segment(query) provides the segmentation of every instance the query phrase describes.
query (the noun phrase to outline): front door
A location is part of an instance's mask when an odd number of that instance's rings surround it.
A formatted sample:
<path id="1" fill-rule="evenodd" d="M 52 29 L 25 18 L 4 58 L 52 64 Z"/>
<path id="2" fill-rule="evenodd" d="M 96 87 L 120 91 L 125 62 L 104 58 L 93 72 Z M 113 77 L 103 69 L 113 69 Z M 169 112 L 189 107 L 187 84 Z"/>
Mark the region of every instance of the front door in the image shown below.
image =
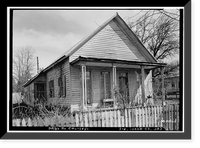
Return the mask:
<path id="1" fill-rule="evenodd" d="M 128 85 L 129 87 L 128 82 L 128 73 L 126 72 L 119 72 L 119 92 L 123 98 L 124 99 L 128 102 L 129 102 L 129 88 Z"/>

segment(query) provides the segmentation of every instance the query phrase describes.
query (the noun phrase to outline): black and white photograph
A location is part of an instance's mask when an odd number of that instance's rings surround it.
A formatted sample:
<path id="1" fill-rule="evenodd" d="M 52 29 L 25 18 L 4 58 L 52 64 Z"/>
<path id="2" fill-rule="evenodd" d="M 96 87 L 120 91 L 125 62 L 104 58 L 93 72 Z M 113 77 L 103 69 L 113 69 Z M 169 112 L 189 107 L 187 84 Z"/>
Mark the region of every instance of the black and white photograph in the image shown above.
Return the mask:
<path id="1" fill-rule="evenodd" d="M 107 132 L 116 133 L 180 133 L 184 132 L 185 126 L 183 118 L 185 113 L 184 108 L 185 104 L 183 90 L 184 90 L 183 69 L 183 32 L 184 7 L 134 8 L 120 8 L 116 7 L 108 8 L 101 7 L 93 8 L 44 7 L 40 8 L 30 7 L 25 8 L 21 7 L 12 7 L 8 9 L 8 15 L 10 24 L 9 33 L 9 39 L 10 71 L 8 109 L 8 130 L 11 132 L 22 132 L 81 133 L 103 133 Z"/>

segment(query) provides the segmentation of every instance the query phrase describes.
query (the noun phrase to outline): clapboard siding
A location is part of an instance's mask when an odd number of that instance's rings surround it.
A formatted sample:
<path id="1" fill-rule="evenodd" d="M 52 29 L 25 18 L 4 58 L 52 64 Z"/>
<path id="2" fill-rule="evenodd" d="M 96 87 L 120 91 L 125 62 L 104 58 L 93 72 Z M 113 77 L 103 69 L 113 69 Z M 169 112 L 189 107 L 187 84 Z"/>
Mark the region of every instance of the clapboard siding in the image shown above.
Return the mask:
<path id="1" fill-rule="evenodd" d="M 82 99 L 81 90 L 82 86 L 81 88 L 81 72 L 80 67 L 78 67 L 70 66 L 70 70 L 71 86 L 71 94 L 72 92 L 71 97 L 72 97 L 71 100 L 71 104 L 80 104 Z"/>
<path id="2" fill-rule="evenodd" d="M 56 103 L 64 105 L 66 105 L 70 104 L 70 79 L 69 74 L 70 76 L 69 62 L 69 58 L 65 60 L 64 59 L 63 63 L 61 63 L 55 66 L 48 71 L 46 75 L 46 78 L 47 82 L 46 80 L 47 92 L 47 102 L 50 103 Z M 63 65 L 62 70 L 63 74 L 61 74 L 66 76 L 66 96 L 64 97 L 59 97 L 59 94 L 58 79 L 60 76 L 60 69 L 61 65 Z M 52 98 L 50 98 L 49 93 L 49 82 L 50 80 L 54 80 L 54 97 Z"/>
<path id="3" fill-rule="evenodd" d="M 117 59 L 121 60 L 140 61 L 147 61 L 145 58 L 129 39 L 120 29 L 114 21 L 111 21 L 108 25 L 99 32 L 72 55 L 70 57 L 70 62 L 80 56 L 86 57 L 103 58 Z"/>

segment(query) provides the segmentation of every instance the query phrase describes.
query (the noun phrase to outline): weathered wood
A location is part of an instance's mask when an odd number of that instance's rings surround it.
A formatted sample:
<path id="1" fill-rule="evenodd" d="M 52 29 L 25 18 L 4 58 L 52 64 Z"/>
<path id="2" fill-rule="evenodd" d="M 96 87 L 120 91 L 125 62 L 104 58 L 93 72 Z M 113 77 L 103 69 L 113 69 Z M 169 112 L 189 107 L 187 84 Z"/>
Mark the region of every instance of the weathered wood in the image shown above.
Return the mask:
<path id="1" fill-rule="evenodd" d="M 118 121 L 117 124 L 118 122 L 118 127 L 121 127 L 121 119 L 120 110 L 117 110 L 117 117 Z"/>
<path id="2" fill-rule="evenodd" d="M 101 112 L 102 122 L 102 127 L 105 127 L 105 115 L 103 111 Z"/>
<path id="3" fill-rule="evenodd" d="M 83 113 L 80 113 L 80 126 L 83 127 L 84 127 L 84 120 Z"/>
<path id="4" fill-rule="evenodd" d="M 145 96 L 145 84 L 144 86 L 145 76 L 144 68 L 142 65 L 141 67 L 142 80 L 141 84 L 142 94 L 142 104 L 146 103 Z"/>
<path id="5" fill-rule="evenodd" d="M 21 126 L 21 123 L 20 125 L 21 121 L 20 119 L 16 119 L 15 122 L 16 126 Z"/>
<path id="6" fill-rule="evenodd" d="M 92 117 L 92 112 L 90 110 L 89 115 L 89 127 L 92 127 L 93 125 L 92 126 L 93 122 Z"/>
<path id="7" fill-rule="evenodd" d="M 85 127 L 88 127 L 88 114 L 86 113 L 84 113 L 84 123 Z"/>
<path id="8" fill-rule="evenodd" d="M 77 127 L 81 126 L 79 124 L 79 114 L 77 112 L 75 115 L 76 124 L 76 128 Z"/>
<path id="9" fill-rule="evenodd" d="M 37 127 L 38 126 L 36 118 L 33 118 L 33 126 Z"/>
<path id="10" fill-rule="evenodd" d="M 28 127 L 32 127 L 32 122 L 30 118 L 28 118 L 27 125 Z"/>
<path id="11" fill-rule="evenodd" d="M 131 114 L 131 109 L 129 107 L 128 112 L 128 127 L 131 127 L 131 119 L 132 121 Z"/>
<path id="12" fill-rule="evenodd" d="M 165 92 L 164 79 L 164 67 L 162 67 L 161 70 L 161 77 L 162 81 L 161 79 L 162 89 L 162 106 L 164 104 L 165 98 Z"/>
<path id="13" fill-rule="evenodd" d="M 156 106 L 154 106 L 154 124 L 156 128 L 157 126 L 157 111 L 156 113 L 157 109 L 156 111 Z"/>
<path id="14" fill-rule="evenodd" d="M 26 126 L 26 122 L 24 118 L 23 118 L 21 122 L 22 122 L 22 126 L 25 127 Z"/>
<path id="15" fill-rule="evenodd" d="M 177 106 L 175 104 L 175 113 L 174 111 L 175 118 L 175 122 L 174 127 L 175 125 L 175 130 L 178 130 L 177 121 L 177 115 L 178 117 L 177 112 Z"/>
<path id="16" fill-rule="evenodd" d="M 136 127 L 139 127 L 138 118 L 138 109 L 135 109 L 136 122 Z"/>
<path id="17" fill-rule="evenodd" d="M 96 114 L 98 113 L 94 111 L 92 112 L 93 120 L 93 125 L 91 126 L 96 127 L 97 127 Z"/>
<path id="18" fill-rule="evenodd" d="M 123 126 L 128 127 L 128 118 L 127 109 L 124 110 L 125 114 L 124 117 L 125 121 L 124 119 L 125 125 Z"/>
<path id="19" fill-rule="evenodd" d="M 174 125 L 173 127 L 174 123 L 174 118 L 173 114 L 174 110 L 174 105 L 172 103 L 171 108 L 171 121 L 172 119 L 171 126 L 171 130 L 174 130 Z"/>
<path id="20" fill-rule="evenodd" d="M 98 112 L 98 117 L 97 118 L 98 122 L 97 120 L 98 126 L 96 127 L 102 127 L 102 117 L 100 112 Z"/>
<path id="21" fill-rule="evenodd" d="M 37 119 L 39 128 L 40 127 L 43 127 L 44 125 L 44 120 L 43 122 L 42 118 L 38 117 Z"/>
<path id="22" fill-rule="evenodd" d="M 122 31 L 114 21 L 111 21 L 109 24 L 98 33 L 94 36 L 85 44 L 77 51 L 70 56 L 70 62 L 77 58 L 79 56 L 88 57 L 107 58 L 111 59 L 116 57 L 119 59 L 130 60 L 134 61 L 139 59 L 143 61 L 146 61 L 145 57 L 144 57 L 134 44 L 129 39 L 126 34 Z M 95 48 L 95 53 L 94 51 Z M 109 50 L 109 54 L 108 52 Z"/>
<path id="23" fill-rule="evenodd" d="M 110 111 L 109 115 L 111 116 L 109 116 L 110 120 L 110 127 L 114 127 L 113 124 L 114 126 L 113 121 L 113 111 Z"/>
<path id="24" fill-rule="evenodd" d="M 145 115 L 144 108 L 142 108 L 142 127 L 145 127 Z"/>
<path id="25" fill-rule="evenodd" d="M 149 127 L 148 118 L 148 113 L 147 115 L 148 111 L 147 113 L 147 107 L 145 107 L 145 124 L 146 122 L 145 127 Z"/>
<path id="26" fill-rule="evenodd" d="M 113 120 L 114 123 L 114 127 L 117 127 L 117 110 L 112 111 L 114 112 L 114 122 Z"/>

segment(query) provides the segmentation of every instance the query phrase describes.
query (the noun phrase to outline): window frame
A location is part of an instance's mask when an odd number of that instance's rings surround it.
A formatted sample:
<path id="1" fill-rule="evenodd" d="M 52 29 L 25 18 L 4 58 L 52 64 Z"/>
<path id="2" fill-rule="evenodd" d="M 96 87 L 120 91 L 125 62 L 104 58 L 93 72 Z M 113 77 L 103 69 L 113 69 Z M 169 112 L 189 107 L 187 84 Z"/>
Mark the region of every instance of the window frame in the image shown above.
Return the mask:
<path id="1" fill-rule="evenodd" d="M 55 97 L 54 86 L 54 80 L 50 80 L 49 83 L 49 97 L 51 98 Z"/>
<path id="2" fill-rule="evenodd" d="M 64 76 L 60 76 L 58 79 L 58 86 L 59 90 L 58 88 L 58 94 L 59 98 L 67 96 L 66 95 L 66 75 L 62 75 Z M 62 78 L 62 79 L 61 80 L 61 78 Z"/>

